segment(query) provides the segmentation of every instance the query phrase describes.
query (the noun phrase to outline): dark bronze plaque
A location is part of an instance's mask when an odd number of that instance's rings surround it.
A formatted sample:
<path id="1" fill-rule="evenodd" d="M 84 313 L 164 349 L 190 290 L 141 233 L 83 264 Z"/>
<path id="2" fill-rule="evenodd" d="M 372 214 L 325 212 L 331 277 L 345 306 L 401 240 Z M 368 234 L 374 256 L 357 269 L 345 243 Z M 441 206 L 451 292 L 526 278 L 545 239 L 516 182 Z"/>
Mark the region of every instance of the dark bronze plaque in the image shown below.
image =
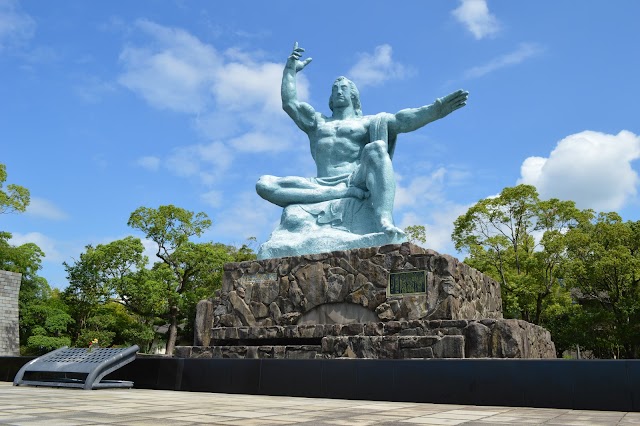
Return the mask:
<path id="1" fill-rule="evenodd" d="M 394 272 L 390 273 L 389 280 L 388 295 L 394 295 L 418 293 L 426 293 L 426 271 L 421 270 L 420 271 Z"/>

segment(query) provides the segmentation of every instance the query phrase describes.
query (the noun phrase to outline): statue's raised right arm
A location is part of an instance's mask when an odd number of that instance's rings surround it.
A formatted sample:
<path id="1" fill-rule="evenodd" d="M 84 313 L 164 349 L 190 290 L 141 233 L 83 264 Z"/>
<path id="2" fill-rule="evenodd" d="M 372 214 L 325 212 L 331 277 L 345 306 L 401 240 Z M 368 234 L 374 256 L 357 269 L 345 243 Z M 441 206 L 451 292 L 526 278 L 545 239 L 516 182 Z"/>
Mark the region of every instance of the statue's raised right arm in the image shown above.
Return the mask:
<path id="1" fill-rule="evenodd" d="M 456 110 L 465 106 L 469 93 L 463 90 L 457 90 L 449 95 L 439 98 L 432 104 L 417 108 L 412 108 L 404 109 L 395 114 L 393 119 L 389 123 L 389 131 L 396 134 L 410 132 L 418 129 L 429 123 L 444 117 Z"/>
<path id="2" fill-rule="evenodd" d="M 300 60 L 304 49 L 298 46 L 296 41 L 291 55 L 289 56 L 284 69 L 281 87 L 281 91 L 282 105 L 284 110 L 293 120 L 300 129 L 307 132 L 316 126 L 316 113 L 312 106 L 298 100 L 297 95 L 296 74 L 303 69 L 312 61 L 312 58 L 308 58 L 303 61 Z"/>

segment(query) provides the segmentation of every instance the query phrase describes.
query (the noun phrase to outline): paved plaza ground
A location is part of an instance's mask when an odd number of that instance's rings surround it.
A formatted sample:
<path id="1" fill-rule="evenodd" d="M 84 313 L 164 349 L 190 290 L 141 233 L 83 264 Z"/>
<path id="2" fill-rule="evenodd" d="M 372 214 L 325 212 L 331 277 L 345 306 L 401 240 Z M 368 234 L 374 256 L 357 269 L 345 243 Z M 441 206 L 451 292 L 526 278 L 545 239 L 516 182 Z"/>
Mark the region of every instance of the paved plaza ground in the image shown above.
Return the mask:
<path id="1" fill-rule="evenodd" d="M 0 382 L 0 424 L 17 425 L 66 425 L 169 425 L 173 426 L 207 424 L 218 425 L 343 425 L 350 426 L 373 425 L 504 425 L 538 424 L 556 425 L 640 425 L 640 413 L 529 408 L 476 406 L 327 399 L 204 393 L 130 389 L 113 389 L 90 391 L 67 389 L 24 387 L 14 387 L 9 382 Z"/>

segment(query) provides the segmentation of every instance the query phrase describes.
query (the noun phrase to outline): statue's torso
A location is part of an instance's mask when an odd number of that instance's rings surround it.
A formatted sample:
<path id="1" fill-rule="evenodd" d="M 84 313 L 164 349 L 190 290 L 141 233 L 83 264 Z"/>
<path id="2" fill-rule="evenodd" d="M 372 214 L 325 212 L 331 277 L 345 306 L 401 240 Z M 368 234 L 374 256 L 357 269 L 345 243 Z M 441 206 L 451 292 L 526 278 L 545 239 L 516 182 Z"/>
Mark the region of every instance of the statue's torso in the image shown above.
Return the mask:
<path id="1" fill-rule="evenodd" d="M 317 177 L 323 177 L 336 176 L 353 172 L 359 164 L 364 146 L 369 142 L 369 117 L 356 117 L 342 120 L 330 118 L 318 115 L 315 128 L 308 132 L 312 154 L 317 166 Z"/>

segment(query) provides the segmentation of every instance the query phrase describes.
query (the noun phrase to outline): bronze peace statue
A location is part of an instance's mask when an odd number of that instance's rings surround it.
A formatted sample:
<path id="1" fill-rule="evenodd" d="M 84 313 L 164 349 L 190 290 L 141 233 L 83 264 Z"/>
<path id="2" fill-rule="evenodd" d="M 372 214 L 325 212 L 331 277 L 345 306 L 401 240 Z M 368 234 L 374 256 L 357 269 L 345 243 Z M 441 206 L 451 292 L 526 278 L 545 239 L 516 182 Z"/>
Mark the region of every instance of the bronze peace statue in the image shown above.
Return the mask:
<path id="1" fill-rule="evenodd" d="M 406 237 L 403 231 L 394 225 L 392 214 L 395 192 L 395 182 L 392 160 L 398 134 L 414 131 L 466 105 L 468 92 L 459 90 L 422 107 L 404 109 L 394 114 L 384 113 L 368 116 L 362 114 L 359 93 L 355 84 L 345 77 L 339 77 L 334 81 L 329 102 L 330 118 L 318 112 L 310 105 L 297 99 L 296 74 L 304 69 L 313 59 L 300 60 L 304 51 L 296 42 L 283 71 L 281 90 L 283 108 L 299 128 L 309 136 L 311 153 L 317 168 L 317 176 L 308 178 L 295 176 L 279 177 L 267 175 L 260 178 L 256 186 L 257 193 L 266 200 L 284 208 L 280 223 L 260 249 L 258 255 L 259 259 L 299 255 L 406 242 Z"/>

